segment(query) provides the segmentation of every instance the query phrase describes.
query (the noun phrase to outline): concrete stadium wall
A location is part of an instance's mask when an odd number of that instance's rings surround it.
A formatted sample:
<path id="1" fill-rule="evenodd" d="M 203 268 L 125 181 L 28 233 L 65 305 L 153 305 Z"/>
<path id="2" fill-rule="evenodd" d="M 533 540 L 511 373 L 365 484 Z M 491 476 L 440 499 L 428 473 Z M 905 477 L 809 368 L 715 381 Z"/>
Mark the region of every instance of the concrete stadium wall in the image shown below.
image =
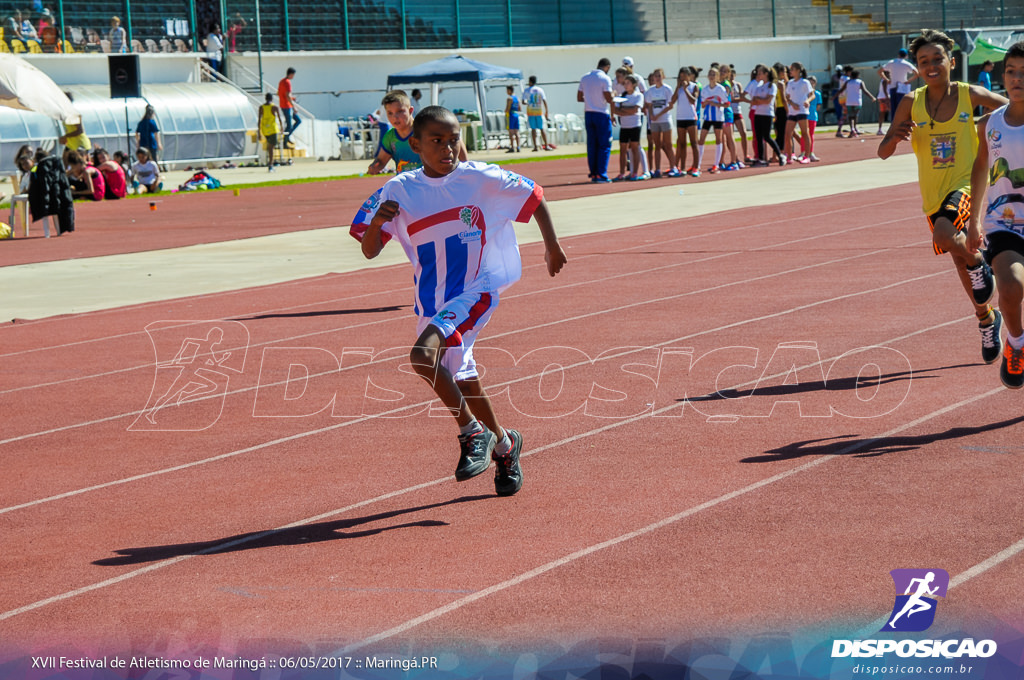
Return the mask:
<path id="1" fill-rule="evenodd" d="M 840 36 L 812 36 L 756 40 L 699 41 L 682 44 L 629 44 L 460 50 L 458 54 L 480 61 L 522 70 L 524 78 L 534 74 L 545 90 L 552 113 L 582 112 L 582 105 L 575 101 L 579 78 L 594 68 L 601 57 L 609 57 L 616 69 L 624 56 L 631 56 L 644 77 L 657 66 L 663 68 L 674 83 L 675 75 L 681 65 L 695 65 L 706 70 L 712 61 L 734 64 L 741 74 L 748 74 L 757 63 L 800 61 L 820 78 L 830 72 L 833 41 Z M 365 115 L 377 109 L 386 87 L 387 75 L 431 60 L 450 55 L 451 51 L 408 50 L 404 51 L 369 51 L 265 53 L 261 57 L 264 81 L 274 86 L 290 66 L 297 70 L 292 86 L 302 105 L 322 119 Z M 476 109 L 472 89 L 468 84 L 444 84 L 439 103 L 450 108 Z M 505 83 L 487 89 L 487 108 L 504 109 Z M 231 58 L 255 73 L 259 68 L 256 53 L 233 54 Z M 429 103 L 429 88 L 421 88 L 424 92 L 424 105 Z"/>
<path id="2" fill-rule="evenodd" d="M 524 78 L 535 74 L 547 94 L 551 113 L 582 112 L 575 98 L 579 77 L 595 67 L 600 57 L 608 57 L 616 68 L 624 56 L 632 56 L 644 77 L 657 66 L 663 68 L 672 80 L 680 66 L 693 64 L 705 70 L 712 61 L 734 64 L 741 74 L 748 74 L 757 63 L 799 61 L 820 78 L 830 72 L 833 42 L 840 37 L 835 35 L 749 40 L 698 41 L 676 44 L 627 44 L 551 47 L 537 47 L 460 50 L 464 57 L 522 70 Z M 229 56 L 229 77 L 234 63 L 257 73 L 262 62 L 263 79 L 272 89 L 290 66 L 298 70 L 292 86 L 302 105 L 320 119 L 331 120 L 341 117 L 360 116 L 376 110 L 386 87 L 387 75 L 453 53 L 447 50 L 382 51 L 236 53 Z M 29 60 L 62 86 L 108 84 L 107 57 L 102 54 L 80 54 L 72 55 L 25 55 Z M 195 82 L 198 77 L 197 59 L 202 55 L 184 54 L 141 54 L 140 65 L 142 83 Z M 450 108 L 476 109 L 471 86 L 450 83 L 442 90 L 439 103 Z M 504 109 L 505 93 L 503 85 L 487 89 L 488 109 Z M 424 89 L 424 104 L 429 103 L 429 87 Z M 240 76 L 235 79 L 244 84 L 247 80 Z"/>

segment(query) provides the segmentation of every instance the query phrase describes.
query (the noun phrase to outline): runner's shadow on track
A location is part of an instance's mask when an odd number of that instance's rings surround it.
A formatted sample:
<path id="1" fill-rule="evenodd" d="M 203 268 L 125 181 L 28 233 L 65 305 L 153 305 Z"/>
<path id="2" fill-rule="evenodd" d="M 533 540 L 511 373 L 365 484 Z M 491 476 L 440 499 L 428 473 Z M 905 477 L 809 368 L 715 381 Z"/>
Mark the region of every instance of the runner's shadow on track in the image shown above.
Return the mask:
<path id="1" fill-rule="evenodd" d="M 906 371 L 891 373 L 875 377 L 860 378 L 855 376 L 834 379 L 826 382 L 816 381 L 797 384 L 775 385 L 760 388 L 756 387 L 744 390 L 732 389 L 725 389 L 714 393 L 677 400 L 678 401 L 705 402 L 756 396 L 776 397 L 789 396 L 814 392 L 843 391 L 878 387 L 892 383 L 913 379 L 914 380 L 933 379 L 940 376 L 928 375 L 933 372 L 970 367 L 975 364 L 962 364 L 915 371 Z"/>
<path id="2" fill-rule="evenodd" d="M 321 316 L 329 316 L 359 314 L 384 313 L 389 312 L 399 311 L 411 305 L 394 305 L 392 306 L 387 306 L 368 308 L 349 309 L 290 313 L 265 314 L 247 317 L 240 317 L 231 320 L 237 321 L 258 320 L 278 318 L 305 318 Z"/>
<path id="3" fill-rule="evenodd" d="M 101 566 L 120 566 L 155 562 L 187 556 L 211 555 L 271 547 L 302 545 L 335 540 L 361 538 L 376 535 L 390 530 L 418 527 L 422 528 L 448 526 L 447 522 L 435 520 L 422 520 L 357 531 L 344 531 L 350 528 L 400 516 L 462 503 L 474 502 L 494 498 L 487 495 L 465 496 L 447 501 L 361 517 L 343 519 L 282 529 L 271 529 L 198 542 L 124 549 L 115 551 L 119 556 L 97 560 L 92 563 Z"/>
<path id="4" fill-rule="evenodd" d="M 1017 417 L 989 424 L 970 427 L 954 427 L 944 431 L 913 436 L 899 436 L 857 439 L 855 435 L 808 440 L 789 444 L 785 446 L 766 451 L 765 455 L 753 456 L 740 460 L 745 463 L 761 463 L 795 459 L 808 456 L 851 455 L 858 457 L 873 457 L 893 453 L 911 451 L 933 443 L 957 439 L 1014 426 L 1024 423 L 1024 416 Z"/>

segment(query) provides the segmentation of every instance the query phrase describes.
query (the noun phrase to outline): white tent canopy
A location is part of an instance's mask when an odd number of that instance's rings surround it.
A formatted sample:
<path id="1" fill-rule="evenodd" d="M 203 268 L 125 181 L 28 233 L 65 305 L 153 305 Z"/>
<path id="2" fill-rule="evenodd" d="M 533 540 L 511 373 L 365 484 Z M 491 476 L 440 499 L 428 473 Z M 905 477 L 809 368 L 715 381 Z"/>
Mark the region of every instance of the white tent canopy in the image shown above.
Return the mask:
<path id="1" fill-rule="evenodd" d="M 57 84 L 44 73 L 20 57 L 6 53 L 0 53 L 0 105 L 39 113 L 68 124 L 80 123 L 81 117 L 72 103 Z"/>

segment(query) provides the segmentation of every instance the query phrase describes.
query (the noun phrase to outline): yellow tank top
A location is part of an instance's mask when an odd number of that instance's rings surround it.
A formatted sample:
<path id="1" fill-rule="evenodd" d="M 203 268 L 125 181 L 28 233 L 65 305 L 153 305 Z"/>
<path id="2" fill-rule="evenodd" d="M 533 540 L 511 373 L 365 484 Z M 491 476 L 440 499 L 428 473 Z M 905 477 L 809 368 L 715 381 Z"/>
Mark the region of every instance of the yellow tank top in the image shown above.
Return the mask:
<path id="1" fill-rule="evenodd" d="M 68 149 L 76 151 L 81 148 L 88 150 L 91 150 L 92 146 L 90 140 L 83 130 L 78 136 L 67 136 L 65 146 Z M 75 126 L 73 125 L 65 125 L 65 133 Z"/>
<path id="2" fill-rule="evenodd" d="M 265 136 L 275 134 L 279 134 L 280 130 L 277 118 L 274 114 L 274 104 L 264 104 L 260 106 L 261 113 L 260 120 L 260 132 Z"/>
<path id="3" fill-rule="evenodd" d="M 913 103 L 911 116 L 916 125 L 912 133 L 912 146 L 917 157 L 919 182 L 925 214 L 930 215 L 940 210 L 943 201 L 951 192 L 962 190 L 969 193 L 971 172 L 978 147 L 977 133 L 973 117 L 969 83 L 958 83 L 958 104 L 955 114 L 946 122 L 933 121 L 925 106 L 927 86 L 921 87 L 913 92 Z"/>

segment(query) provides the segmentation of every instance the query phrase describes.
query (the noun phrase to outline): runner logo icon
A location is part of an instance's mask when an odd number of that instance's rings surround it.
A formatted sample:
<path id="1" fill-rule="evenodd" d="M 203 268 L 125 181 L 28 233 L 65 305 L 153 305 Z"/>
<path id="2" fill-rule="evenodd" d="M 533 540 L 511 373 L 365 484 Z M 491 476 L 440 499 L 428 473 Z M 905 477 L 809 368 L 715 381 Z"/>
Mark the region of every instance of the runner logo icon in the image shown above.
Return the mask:
<path id="1" fill-rule="evenodd" d="M 141 414 L 128 429 L 135 431 L 202 431 L 214 425 L 221 416 L 231 376 L 243 374 L 249 342 L 248 329 L 238 321 L 219 320 L 215 321 L 161 321 L 150 323 L 145 329 L 153 346 L 155 358 L 155 376 L 151 393 Z"/>
<path id="2" fill-rule="evenodd" d="M 933 623 L 937 607 L 938 597 L 945 597 L 950 579 L 947 571 L 940 569 L 897 569 L 890 572 L 897 593 L 892 611 L 881 631 L 920 632 L 928 629 Z"/>

